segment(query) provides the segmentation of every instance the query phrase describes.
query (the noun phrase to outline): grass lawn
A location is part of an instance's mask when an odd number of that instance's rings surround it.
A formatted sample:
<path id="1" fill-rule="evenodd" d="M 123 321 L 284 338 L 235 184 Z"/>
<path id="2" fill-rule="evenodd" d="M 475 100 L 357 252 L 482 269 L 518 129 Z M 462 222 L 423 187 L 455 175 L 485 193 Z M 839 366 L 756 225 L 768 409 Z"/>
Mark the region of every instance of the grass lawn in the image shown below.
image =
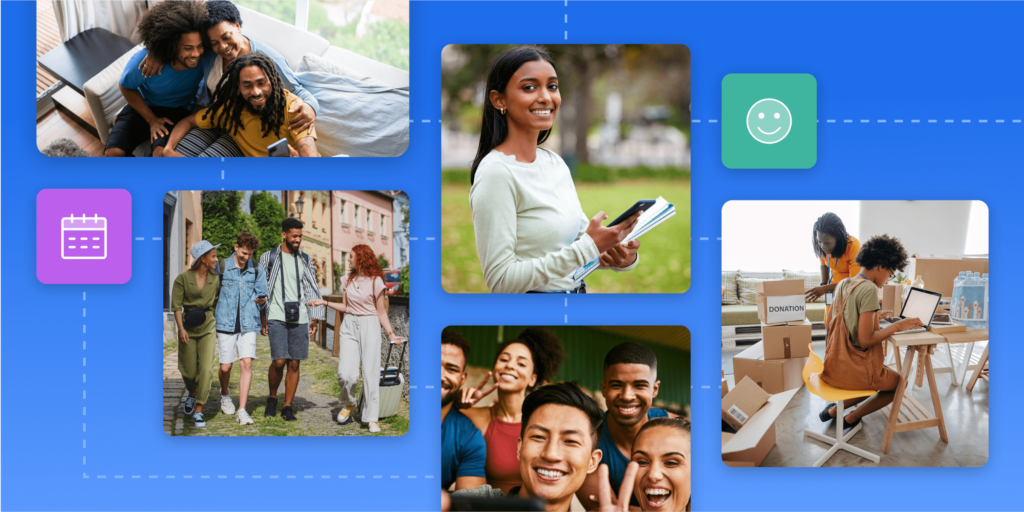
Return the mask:
<path id="1" fill-rule="evenodd" d="M 634 271 L 621 273 L 600 269 L 587 278 L 588 292 L 595 293 L 683 293 L 689 288 L 691 275 L 690 181 L 684 180 L 634 179 L 608 183 L 577 183 L 577 189 L 583 209 L 591 217 L 603 209 L 612 220 L 640 199 L 652 199 L 661 196 L 676 206 L 676 215 L 639 239 L 641 262 Z M 471 210 L 468 199 L 469 184 L 444 184 L 442 190 L 442 285 L 446 291 L 456 293 L 488 293 L 477 256 Z"/>

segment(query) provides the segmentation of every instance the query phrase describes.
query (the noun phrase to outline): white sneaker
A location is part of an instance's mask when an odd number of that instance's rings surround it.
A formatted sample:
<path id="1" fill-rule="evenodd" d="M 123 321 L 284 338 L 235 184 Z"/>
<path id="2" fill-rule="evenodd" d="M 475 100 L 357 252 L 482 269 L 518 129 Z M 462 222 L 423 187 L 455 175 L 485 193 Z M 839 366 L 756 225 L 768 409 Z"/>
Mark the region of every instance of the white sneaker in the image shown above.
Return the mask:
<path id="1" fill-rule="evenodd" d="M 184 391 L 184 393 L 181 398 L 181 402 L 183 403 L 186 402 L 186 401 L 189 396 L 189 392 L 187 388 Z"/>
<path id="2" fill-rule="evenodd" d="M 370 422 L 369 425 L 369 432 L 372 433 L 377 433 L 381 432 L 381 429 L 378 422 Z"/>
<path id="3" fill-rule="evenodd" d="M 338 413 L 337 418 L 338 423 L 344 424 L 348 421 L 351 413 L 354 407 L 350 406 L 349 407 L 345 407 Z"/>
<path id="4" fill-rule="evenodd" d="M 221 405 L 221 412 L 227 415 L 231 415 L 235 413 L 236 409 L 230 395 L 221 395 L 220 403 Z"/>
<path id="5" fill-rule="evenodd" d="M 250 425 L 255 424 L 245 409 L 239 409 L 237 415 L 237 420 L 239 424 L 244 425 Z"/>

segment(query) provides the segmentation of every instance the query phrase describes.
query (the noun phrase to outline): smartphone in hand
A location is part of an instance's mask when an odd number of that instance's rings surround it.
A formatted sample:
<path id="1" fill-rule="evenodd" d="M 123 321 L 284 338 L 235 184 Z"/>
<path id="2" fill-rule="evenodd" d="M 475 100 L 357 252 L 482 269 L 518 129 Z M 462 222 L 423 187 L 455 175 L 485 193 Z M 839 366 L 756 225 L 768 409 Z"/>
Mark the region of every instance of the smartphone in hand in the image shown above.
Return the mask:
<path id="1" fill-rule="evenodd" d="M 272 144 L 267 148 L 269 157 L 288 157 L 290 156 L 287 139 L 283 138 L 278 141 Z"/>

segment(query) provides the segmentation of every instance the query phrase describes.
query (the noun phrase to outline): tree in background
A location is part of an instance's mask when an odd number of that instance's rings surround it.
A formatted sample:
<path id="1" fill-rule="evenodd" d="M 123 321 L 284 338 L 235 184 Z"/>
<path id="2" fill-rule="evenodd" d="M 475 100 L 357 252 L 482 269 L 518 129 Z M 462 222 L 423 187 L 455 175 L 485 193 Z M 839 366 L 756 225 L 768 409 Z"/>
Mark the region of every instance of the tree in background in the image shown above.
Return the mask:
<path id="1" fill-rule="evenodd" d="M 258 259 L 265 252 L 281 244 L 281 224 L 286 215 L 284 207 L 273 195 L 265 191 L 251 194 L 249 209 L 255 227 L 253 232 L 260 241 L 260 246 L 255 257 Z"/>
<path id="2" fill-rule="evenodd" d="M 233 249 L 238 233 L 244 230 L 255 230 L 256 226 L 252 219 L 240 208 L 244 195 L 242 191 L 211 191 L 202 193 L 203 226 L 202 233 L 203 238 L 215 245 L 221 244 L 217 251 L 219 259 L 225 259 L 233 253 Z"/>
<path id="3" fill-rule="evenodd" d="M 383 270 L 390 267 L 390 262 L 386 257 L 385 255 L 381 254 L 382 255 L 378 255 L 378 262 Z"/>
<path id="4" fill-rule="evenodd" d="M 336 261 L 332 262 L 334 287 L 334 293 L 340 293 L 342 289 L 341 281 L 344 273 L 344 267 Z"/>
<path id="5" fill-rule="evenodd" d="M 409 265 L 406 265 L 402 270 L 400 274 L 401 290 L 402 295 L 410 296 L 409 289 Z"/>

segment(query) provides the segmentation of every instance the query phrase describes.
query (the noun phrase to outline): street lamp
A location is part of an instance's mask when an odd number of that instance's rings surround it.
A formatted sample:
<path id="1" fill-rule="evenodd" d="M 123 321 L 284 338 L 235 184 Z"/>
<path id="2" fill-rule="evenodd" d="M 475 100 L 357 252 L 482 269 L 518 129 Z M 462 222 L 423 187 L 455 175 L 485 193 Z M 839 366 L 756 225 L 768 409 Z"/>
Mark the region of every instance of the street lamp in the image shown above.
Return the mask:
<path id="1" fill-rule="evenodd" d="M 295 202 L 295 204 L 297 216 L 301 217 L 301 215 L 303 212 L 303 208 L 304 202 L 300 196 Z"/>

